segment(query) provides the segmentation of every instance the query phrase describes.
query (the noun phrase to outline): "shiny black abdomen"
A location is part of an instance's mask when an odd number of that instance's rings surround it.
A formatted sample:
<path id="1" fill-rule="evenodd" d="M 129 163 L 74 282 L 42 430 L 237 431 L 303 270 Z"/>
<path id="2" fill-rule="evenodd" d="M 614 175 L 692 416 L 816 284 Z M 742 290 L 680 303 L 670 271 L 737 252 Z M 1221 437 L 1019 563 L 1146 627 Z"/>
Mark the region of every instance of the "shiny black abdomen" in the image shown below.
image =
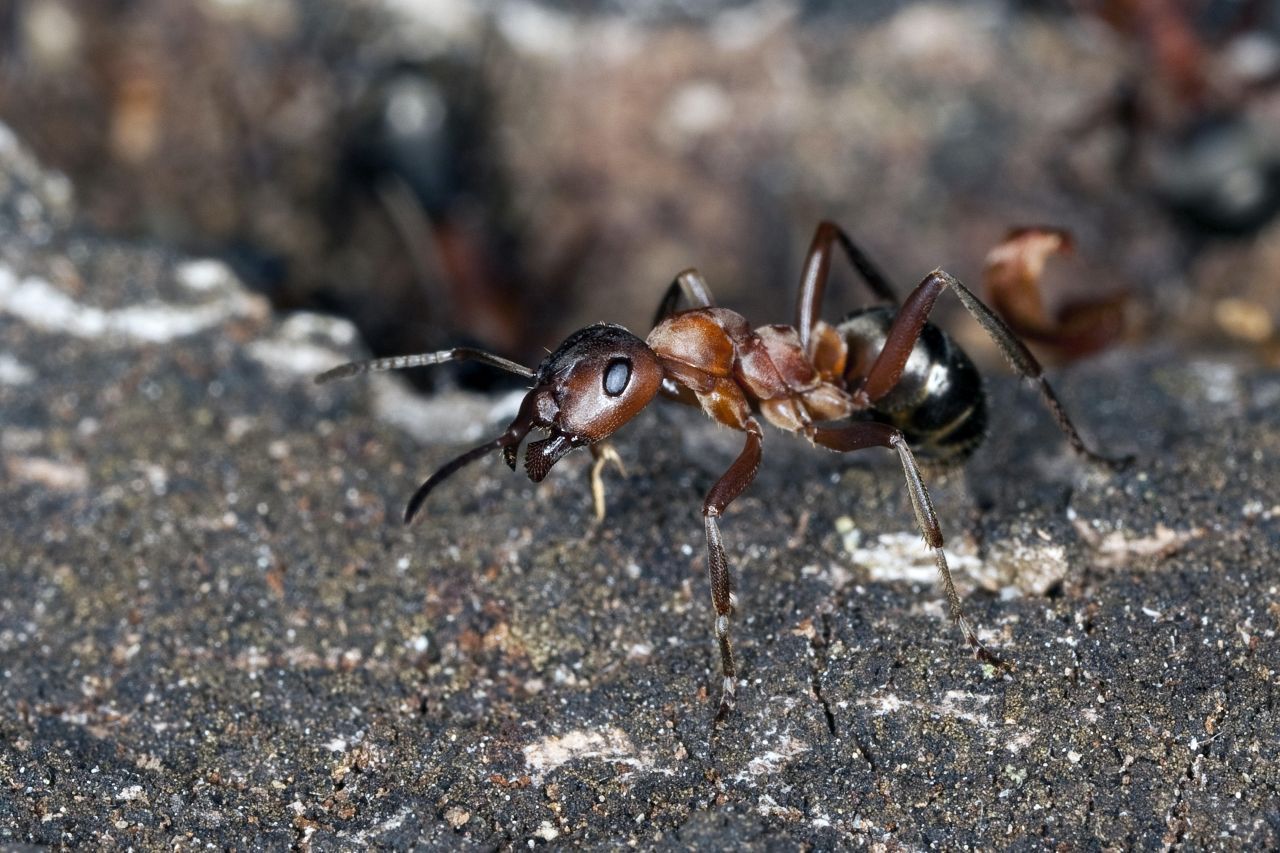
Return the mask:
<path id="1" fill-rule="evenodd" d="M 968 457 L 983 440 L 986 426 L 986 398 L 980 375 L 970 359 L 944 332 L 927 322 L 909 357 L 900 380 L 890 392 L 877 403 L 871 413 L 875 419 L 898 427 L 918 455 L 936 463 L 958 463 Z M 894 307 L 881 306 L 859 310 L 848 315 L 837 327 L 849 349 L 845 378 L 848 389 L 857 389 L 883 347 L 895 314 Z"/>

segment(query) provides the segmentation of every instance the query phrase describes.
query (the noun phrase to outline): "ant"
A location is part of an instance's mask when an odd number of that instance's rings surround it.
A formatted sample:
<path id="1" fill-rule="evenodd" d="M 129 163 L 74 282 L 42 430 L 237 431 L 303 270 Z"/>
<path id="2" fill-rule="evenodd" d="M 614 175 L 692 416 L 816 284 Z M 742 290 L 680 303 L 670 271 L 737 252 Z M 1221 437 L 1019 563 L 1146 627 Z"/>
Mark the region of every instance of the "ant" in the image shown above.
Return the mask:
<path id="1" fill-rule="evenodd" d="M 501 435 L 454 458 L 423 482 L 407 503 L 405 524 L 413 522 L 432 490 L 462 467 L 496 450 L 514 472 L 521 443 L 536 428 L 549 436 L 526 444 L 524 466 L 531 481 L 540 482 L 557 462 L 574 448 L 589 447 L 595 459 L 591 474 L 597 517 L 603 517 L 603 463 L 619 460 L 606 440 L 659 395 L 700 408 L 715 421 L 746 434 L 742 452 L 706 495 L 702 508 L 708 552 L 707 566 L 723 675 L 722 695 L 715 720 L 720 723 L 733 707 L 737 677 L 729 624 L 737 604 L 718 519 L 753 480 L 761 462 L 763 433 L 757 414 L 778 428 L 801 434 L 813 444 L 842 453 L 878 446 L 896 451 L 902 466 L 916 521 L 935 560 L 952 617 L 977 658 L 997 666 L 1003 663 L 983 646 L 964 613 L 949 572 L 941 529 L 912 448 L 933 463 L 959 463 L 974 451 L 984 437 L 987 417 L 982 379 L 970 358 L 927 318 L 939 295 L 949 288 L 990 335 L 1018 373 L 1032 383 L 1074 451 L 1096 463 L 1114 467 L 1127 461 L 1105 458 L 1087 447 L 1046 381 L 1040 364 L 1004 323 L 959 281 L 939 268 L 928 274 L 901 305 L 881 272 L 837 225 L 822 221 L 808 250 L 797 301 L 795 326 L 768 325 L 753 330 L 739 313 L 716 306 L 704 278 L 693 268 L 678 274 L 665 293 L 646 341 L 615 324 L 596 324 L 573 333 L 534 370 L 485 351 L 463 348 L 344 364 L 315 377 L 318 383 L 370 372 L 475 360 L 533 380 L 514 420 Z M 882 305 L 859 309 L 834 326 L 818 319 L 834 251 L 837 244 Z M 678 311 L 682 298 L 692 306 Z"/>

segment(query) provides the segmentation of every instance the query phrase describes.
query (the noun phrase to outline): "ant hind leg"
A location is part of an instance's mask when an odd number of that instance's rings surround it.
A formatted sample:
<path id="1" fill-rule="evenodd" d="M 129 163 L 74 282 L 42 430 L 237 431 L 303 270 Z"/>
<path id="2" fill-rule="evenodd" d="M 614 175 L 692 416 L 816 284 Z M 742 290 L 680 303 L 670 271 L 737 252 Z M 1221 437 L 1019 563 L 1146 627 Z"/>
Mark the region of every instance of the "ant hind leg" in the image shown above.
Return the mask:
<path id="1" fill-rule="evenodd" d="M 882 348 L 861 386 L 854 391 L 855 402 L 864 407 L 869 407 L 891 391 L 899 380 L 937 298 L 944 289 L 950 288 L 969 312 L 992 338 L 1017 373 L 1034 384 L 1045 406 L 1075 452 L 1095 463 L 1114 469 L 1127 465 L 1133 457 L 1111 458 L 1096 452 L 1083 440 L 1046 379 L 1041 365 L 1007 325 L 957 279 L 939 268 L 929 274 L 906 299 L 894 319 Z"/>
<path id="2" fill-rule="evenodd" d="M 948 604 L 950 616 L 979 660 L 997 666 L 1008 666 L 982 644 L 963 610 L 960 597 L 955 588 L 944 551 L 944 540 L 935 510 L 917 463 L 906 441 L 899 430 L 886 424 L 868 421 L 859 421 L 837 427 L 810 426 L 804 432 L 814 443 L 838 452 L 850 452 L 876 446 L 889 448 L 897 452 L 902 465 L 916 521 L 927 545 L 931 549 Z"/>

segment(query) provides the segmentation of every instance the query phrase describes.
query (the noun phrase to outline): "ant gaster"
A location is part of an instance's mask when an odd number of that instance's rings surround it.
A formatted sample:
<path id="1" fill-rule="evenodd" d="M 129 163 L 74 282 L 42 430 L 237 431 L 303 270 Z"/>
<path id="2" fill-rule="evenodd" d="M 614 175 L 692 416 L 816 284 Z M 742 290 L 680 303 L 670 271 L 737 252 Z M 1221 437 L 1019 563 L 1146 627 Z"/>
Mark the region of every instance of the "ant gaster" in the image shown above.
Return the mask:
<path id="1" fill-rule="evenodd" d="M 465 465 L 497 449 L 514 471 L 520 445 L 532 430 L 546 431 L 547 437 L 527 443 L 523 464 L 530 479 L 538 483 L 571 449 L 587 446 L 597 458 L 591 474 L 597 515 L 603 515 L 602 465 L 615 456 L 604 441 L 659 395 L 702 408 L 713 420 L 746 434 L 742 452 L 705 496 L 702 511 L 708 550 L 707 565 L 724 681 L 717 722 L 732 709 L 737 679 L 729 623 L 737 604 L 718 520 L 730 503 L 750 485 L 760 464 L 763 434 L 757 415 L 824 448 L 843 453 L 879 446 L 895 451 L 902 466 L 916 521 L 937 564 L 952 618 L 979 659 L 1000 663 L 981 643 L 963 611 L 947 565 L 939 522 L 911 447 L 933 462 L 958 462 L 971 454 L 985 434 L 986 404 L 980 377 L 969 357 L 927 318 L 938 296 L 949 287 L 994 340 L 1018 373 L 1031 381 L 1074 450 L 1097 463 L 1113 464 L 1087 448 L 1044 378 L 1041 366 L 1009 328 L 960 282 L 940 269 L 930 272 L 900 305 L 883 275 L 838 226 L 825 221 L 818 226 L 804 266 L 794 326 L 768 325 L 753 330 L 741 315 L 715 305 L 705 280 L 693 269 L 680 273 L 667 290 L 646 341 L 617 325 L 599 323 L 574 333 L 534 370 L 487 352 L 465 348 L 346 364 L 317 376 L 317 383 L 373 371 L 476 360 L 534 380 L 513 421 L 502 434 L 450 461 L 422 484 L 408 502 L 404 522 L 412 522 L 434 487 Z M 883 305 L 857 310 L 833 327 L 818 318 L 835 245 L 839 245 Z M 682 296 L 692 307 L 678 311 Z"/>

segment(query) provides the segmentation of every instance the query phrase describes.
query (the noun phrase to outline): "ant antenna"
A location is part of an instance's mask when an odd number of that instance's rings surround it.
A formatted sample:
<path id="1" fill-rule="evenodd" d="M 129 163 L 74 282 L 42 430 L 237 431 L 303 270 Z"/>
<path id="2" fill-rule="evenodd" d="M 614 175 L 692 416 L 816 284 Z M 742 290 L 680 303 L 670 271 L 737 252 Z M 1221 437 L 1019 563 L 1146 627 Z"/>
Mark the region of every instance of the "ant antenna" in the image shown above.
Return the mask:
<path id="1" fill-rule="evenodd" d="M 470 450 L 455 458 L 438 470 L 419 486 L 408 503 L 404 515 L 404 522 L 407 526 L 412 523 L 428 496 L 438 484 L 465 466 L 510 443 L 509 434 L 504 435 Z"/>
<path id="2" fill-rule="evenodd" d="M 470 360 L 487 364 L 530 379 L 535 376 L 535 371 L 520 364 L 485 351 L 466 347 L 459 347 L 437 352 L 398 356 L 347 363 L 326 371 L 314 378 L 317 385 L 366 373 L 389 371 L 424 366 L 432 366 L 454 361 Z"/>

